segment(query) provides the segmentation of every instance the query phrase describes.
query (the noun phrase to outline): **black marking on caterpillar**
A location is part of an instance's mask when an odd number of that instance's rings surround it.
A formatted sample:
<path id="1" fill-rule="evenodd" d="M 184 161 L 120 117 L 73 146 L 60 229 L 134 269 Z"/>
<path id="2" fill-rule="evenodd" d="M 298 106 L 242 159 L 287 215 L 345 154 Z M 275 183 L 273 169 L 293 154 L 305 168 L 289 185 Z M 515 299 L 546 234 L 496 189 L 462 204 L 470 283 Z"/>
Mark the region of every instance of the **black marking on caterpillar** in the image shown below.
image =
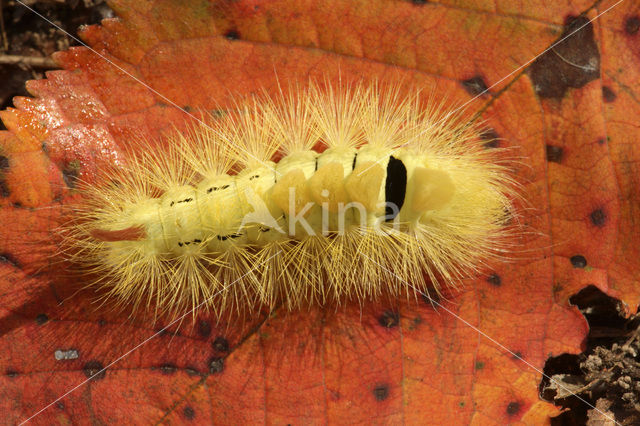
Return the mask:
<path id="1" fill-rule="evenodd" d="M 207 189 L 207 193 L 211 193 L 211 192 L 220 190 L 224 190 L 230 187 L 228 186 L 230 185 L 222 185 L 224 186 L 216 187 L 212 187 Z"/>
<path id="2" fill-rule="evenodd" d="M 191 241 L 179 242 L 178 241 L 178 246 L 180 247 L 187 246 L 193 243 L 194 244 L 198 244 L 202 243 L 202 240 L 200 239 L 195 239 Z"/>
<path id="3" fill-rule="evenodd" d="M 187 199 L 176 201 L 171 201 L 170 205 L 171 207 L 175 205 L 175 204 L 186 203 L 193 201 L 193 198 L 187 198 Z"/>
<path id="4" fill-rule="evenodd" d="M 238 238 L 242 236 L 242 234 L 238 233 L 234 233 L 236 234 L 222 235 L 217 235 L 216 238 L 220 241 L 225 241 L 228 239 L 233 239 Z"/>
<path id="5" fill-rule="evenodd" d="M 385 183 L 385 202 L 386 200 L 385 215 L 386 221 L 390 221 L 394 219 L 400 211 L 404 203 L 407 183 L 407 171 L 402 161 L 391 156 L 390 156 L 387 167 L 387 177 Z M 396 210 L 392 209 L 394 205 L 398 208 Z"/>

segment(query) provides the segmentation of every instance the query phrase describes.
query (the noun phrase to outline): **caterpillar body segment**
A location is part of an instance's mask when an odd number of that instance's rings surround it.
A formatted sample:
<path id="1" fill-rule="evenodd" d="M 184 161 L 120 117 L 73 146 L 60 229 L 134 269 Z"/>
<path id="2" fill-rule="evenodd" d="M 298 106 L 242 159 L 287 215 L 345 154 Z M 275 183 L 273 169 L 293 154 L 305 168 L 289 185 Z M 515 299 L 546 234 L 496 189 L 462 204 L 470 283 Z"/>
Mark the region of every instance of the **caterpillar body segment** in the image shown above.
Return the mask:
<path id="1" fill-rule="evenodd" d="M 414 154 L 405 150 L 388 150 L 382 158 L 372 157 L 365 147 L 347 154 L 346 159 L 334 160 L 334 152 L 321 153 L 306 151 L 286 157 L 277 165 L 244 171 L 236 176 L 224 176 L 192 186 L 179 187 L 147 202 L 130 206 L 123 214 L 130 223 L 116 222 L 111 230 L 94 229 L 93 236 L 106 242 L 142 240 L 139 228 L 144 228 L 144 237 L 156 243 L 158 253 L 172 253 L 178 255 L 190 251 L 192 244 L 205 253 L 226 251 L 230 246 L 247 245 L 261 246 L 274 241 L 300 240 L 312 235 L 344 232 L 347 228 L 358 225 L 372 227 L 394 220 L 410 226 L 417 226 L 425 211 L 443 208 L 453 196 L 455 189 L 449 173 L 423 167 L 429 162 L 424 155 Z M 413 188 L 407 200 L 407 187 Z"/>
<path id="2" fill-rule="evenodd" d="M 475 128 L 419 102 L 417 95 L 401 98 L 398 91 L 361 86 L 337 90 L 314 86 L 273 100 L 266 98 L 237 106 L 236 110 L 184 135 L 173 136 L 164 152 L 152 151 L 129 159 L 128 167 L 110 171 L 104 184 L 86 185 L 77 221 L 66 230 L 74 259 L 100 278 L 93 284 L 106 286 L 119 303 L 147 304 L 177 314 L 202 304 L 218 313 L 231 309 L 249 312 L 260 306 L 298 308 L 303 305 L 404 296 L 452 285 L 480 268 L 485 260 L 500 256 L 507 246 L 514 184 L 505 167 L 496 162 L 494 153 L 483 148 Z"/>

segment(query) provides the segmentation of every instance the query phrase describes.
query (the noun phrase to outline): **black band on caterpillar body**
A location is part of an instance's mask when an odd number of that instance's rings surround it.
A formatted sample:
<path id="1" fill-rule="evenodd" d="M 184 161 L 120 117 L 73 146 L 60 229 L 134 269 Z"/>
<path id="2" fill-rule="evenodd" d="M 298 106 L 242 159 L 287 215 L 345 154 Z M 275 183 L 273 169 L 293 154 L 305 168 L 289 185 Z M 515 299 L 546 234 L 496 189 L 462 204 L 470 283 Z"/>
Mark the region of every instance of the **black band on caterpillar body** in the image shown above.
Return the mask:
<path id="1" fill-rule="evenodd" d="M 407 182 L 407 170 L 401 159 L 397 159 L 392 156 L 390 156 L 387 166 L 385 184 L 385 217 L 387 221 L 393 220 L 401 210 L 404 204 Z M 392 206 L 396 207 L 395 212 Z"/>
<path id="2" fill-rule="evenodd" d="M 385 294 L 394 297 L 437 289 L 445 283 L 453 285 L 476 270 L 486 259 L 497 256 L 508 244 L 508 222 L 513 212 L 514 183 L 505 167 L 495 162 L 495 151 L 485 149 L 476 127 L 436 112 L 434 106 L 421 103 L 418 94 L 401 97 L 398 89 L 381 90 L 378 86 L 331 89 L 312 85 L 308 90 L 294 90 L 278 99 L 264 98 L 245 105 L 186 134 L 173 136 L 164 151 L 149 150 L 128 160 L 128 168 L 112 169 L 104 181 L 117 183 L 84 185 L 78 219 L 65 230 L 73 259 L 99 277 L 94 284 L 109 287 L 109 295 L 136 305 L 153 303 L 175 315 L 202 303 L 219 314 L 227 309 L 250 310 L 282 303 L 291 310 L 306 304 L 375 299 Z"/>

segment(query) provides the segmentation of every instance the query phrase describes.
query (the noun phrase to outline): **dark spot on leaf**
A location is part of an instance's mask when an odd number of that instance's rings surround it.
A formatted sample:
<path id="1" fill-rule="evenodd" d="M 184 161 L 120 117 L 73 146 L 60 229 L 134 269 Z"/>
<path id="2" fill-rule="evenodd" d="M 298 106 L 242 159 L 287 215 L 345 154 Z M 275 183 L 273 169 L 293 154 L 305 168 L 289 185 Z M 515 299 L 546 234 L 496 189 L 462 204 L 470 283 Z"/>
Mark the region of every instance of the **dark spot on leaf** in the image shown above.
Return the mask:
<path id="1" fill-rule="evenodd" d="M 512 416 L 516 414 L 520 411 L 521 406 L 519 402 L 515 401 L 509 403 L 506 409 L 506 413 L 510 416 Z"/>
<path id="2" fill-rule="evenodd" d="M 606 224 L 606 220 L 607 218 L 606 214 L 602 208 L 599 208 L 595 210 L 590 214 L 590 219 L 593 224 L 598 227 L 602 227 Z"/>
<path id="3" fill-rule="evenodd" d="M 168 375 L 174 374 L 176 372 L 177 368 L 175 365 L 171 364 L 164 364 L 159 367 L 159 368 L 162 373 Z"/>
<path id="4" fill-rule="evenodd" d="M 487 85 L 482 76 L 475 76 L 467 80 L 461 81 L 462 85 L 467 92 L 473 96 L 477 96 L 483 94 L 488 94 L 488 89 Z"/>
<path id="5" fill-rule="evenodd" d="M 70 162 L 63 168 L 62 173 L 63 179 L 66 185 L 70 188 L 75 188 L 77 179 L 79 174 L 80 168 L 81 167 L 79 161 L 75 160 Z"/>
<path id="6" fill-rule="evenodd" d="M 17 262 L 10 254 L 6 253 L 0 253 L 0 263 L 6 263 L 16 268 L 20 268 Z"/>
<path id="7" fill-rule="evenodd" d="M 45 314 L 41 314 L 37 315 L 35 320 L 38 325 L 42 325 L 49 321 L 49 317 Z"/>
<path id="8" fill-rule="evenodd" d="M 63 180 L 64 180 L 66 185 L 70 188 L 74 188 L 77 179 L 77 175 L 78 171 L 74 169 L 64 169 L 62 170 Z"/>
<path id="9" fill-rule="evenodd" d="M 399 322 L 399 315 L 397 312 L 389 311 L 385 311 L 378 319 L 379 322 L 381 326 L 388 328 L 392 328 L 398 326 Z"/>
<path id="10" fill-rule="evenodd" d="M 606 142 L 606 138 L 599 138 L 597 141 L 598 144 L 600 145 L 604 145 Z"/>
<path id="11" fill-rule="evenodd" d="M 7 169 L 9 166 L 9 159 L 5 156 L 0 155 L 0 171 L 3 170 Z"/>
<path id="12" fill-rule="evenodd" d="M 640 17 L 636 16 L 633 16 L 628 18 L 625 22 L 625 32 L 630 35 L 634 35 L 639 32 L 640 26 Z"/>
<path id="13" fill-rule="evenodd" d="M 233 29 L 228 31 L 223 35 L 229 40 L 236 40 L 240 39 L 240 34 L 237 30 Z"/>
<path id="14" fill-rule="evenodd" d="M 615 92 L 609 87 L 607 86 L 603 86 L 602 89 L 602 93 L 604 101 L 608 103 L 614 102 L 617 96 Z"/>
<path id="15" fill-rule="evenodd" d="M 374 387 L 373 392 L 374 396 L 377 401 L 381 401 L 386 400 L 389 394 L 389 388 L 387 384 L 379 384 Z"/>
<path id="16" fill-rule="evenodd" d="M 10 193 L 9 189 L 4 179 L 5 178 L 0 177 L 0 196 L 5 198 L 8 197 L 9 197 Z"/>
<path id="17" fill-rule="evenodd" d="M 547 160 L 550 162 L 560 163 L 562 161 L 563 155 L 563 149 L 564 148 L 556 146 L 548 145 L 547 144 L 546 149 Z"/>
<path id="18" fill-rule="evenodd" d="M 475 365 L 475 369 L 478 370 L 480 370 L 484 368 L 485 364 L 484 362 L 480 361 L 476 361 Z"/>
<path id="19" fill-rule="evenodd" d="M 568 18 L 562 34 L 554 46 L 537 58 L 529 68 L 528 72 L 532 80 L 535 92 L 542 98 L 553 98 L 561 99 L 569 88 L 579 88 L 600 77 L 600 54 L 594 38 L 593 24 L 584 16 Z"/>
<path id="20" fill-rule="evenodd" d="M 424 5 L 428 3 L 428 0 L 409 0 L 415 5 L 420 6 Z"/>
<path id="21" fill-rule="evenodd" d="M 186 373 L 191 376 L 200 376 L 200 372 L 194 367 L 186 367 L 185 370 Z"/>
<path id="22" fill-rule="evenodd" d="M 523 358 L 523 356 L 521 352 L 519 351 L 513 351 L 512 356 L 513 359 L 518 360 L 522 360 Z"/>
<path id="23" fill-rule="evenodd" d="M 198 323 L 198 333 L 203 337 L 209 337 L 211 334 L 211 326 L 209 322 L 204 320 L 200 320 Z"/>
<path id="24" fill-rule="evenodd" d="M 186 406 L 183 410 L 183 414 L 186 419 L 189 420 L 193 420 L 195 416 L 195 412 L 193 408 L 189 406 Z"/>
<path id="25" fill-rule="evenodd" d="M 98 322 L 98 324 L 101 328 L 102 327 L 107 323 L 104 319 L 100 319 Z"/>
<path id="26" fill-rule="evenodd" d="M 13 378 L 18 376 L 19 374 L 20 373 L 16 370 L 12 369 L 7 369 L 5 373 L 8 377 Z"/>
<path id="27" fill-rule="evenodd" d="M 191 106 L 187 105 L 183 106 L 182 109 L 186 112 L 190 112 L 192 110 Z"/>
<path id="28" fill-rule="evenodd" d="M 227 114 L 226 110 L 222 109 L 210 109 L 212 110 L 208 110 L 212 118 L 220 118 L 226 115 Z"/>
<path id="29" fill-rule="evenodd" d="M 575 255 L 570 258 L 570 261 L 574 268 L 585 268 L 587 265 L 587 261 L 585 257 L 581 255 Z"/>
<path id="30" fill-rule="evenodd" d="M 225 353 L 229 351 L 229 343 L 227 339 L 221 336 L 218 336 L 214 341 L 212 344 L 213 347 L 216 351 Z"/>
<path id="31" fill-rule="evenodd" d="M 552 287 L 552 291 L 555 293 L 559 293 L 559 292 L 563 291 L 564 287 L 562 284 L 558 283 L 554 283 Z"/>
<path id="32" fill-rule="evenodd" d="M 218 373 L 222 372 L 224 369 L 224 358 L 214 357 L 209 360 L 209 370 L 211 374 Z"/>
<path id="33" fill-rule="evenodd" d="M 55 403 L 57 409 L 58 408 L 60 410 L 64 410 L 65 408 L 65 406 L 63 402 L 61 401 L 59 401 Z"/>
<path id="34" fill-rule="evenodd" d="M 414 317 L 409 326 L 409 329 L 412 330 L 416 329 L 423 321 L 423 320 L 421 317 L 417 316 L 418 317 Z"/>
<path id="35" fill-rule="evenodd" d="M 487 282 L 494 286 L 498 287 L 501 286 L 502 282 L 501 283 L 501 278 L 497 273 L 493 273 L 487 278 Z"/>
<path id="36" fill-rule="evenodd" d="M 481 133 L 481 138 L 485 141 L 484 146 L 486 148 L 496 148 L 500 146 L 500 138 L 496 131 L 493 129 L 488 129 Z"/>
<path id="37" fill-rule="evenodd" d="M 440 305 L 441 301 L 441 297 L 438 293 L 434 292 L 434 294 L 428 293 L 423 293 L 421 298 L 425 301 L 424 302 L 435 308 Z"/>
<path id="38" fill-rule="evenodd" d="M 106 370 L 101 362 L 96 360 L 92 360 L 88 362 L 83 366 L 83 371 L 86 377 L 92 380 L 100 380 L 105 378 L 106 374 Z"/>

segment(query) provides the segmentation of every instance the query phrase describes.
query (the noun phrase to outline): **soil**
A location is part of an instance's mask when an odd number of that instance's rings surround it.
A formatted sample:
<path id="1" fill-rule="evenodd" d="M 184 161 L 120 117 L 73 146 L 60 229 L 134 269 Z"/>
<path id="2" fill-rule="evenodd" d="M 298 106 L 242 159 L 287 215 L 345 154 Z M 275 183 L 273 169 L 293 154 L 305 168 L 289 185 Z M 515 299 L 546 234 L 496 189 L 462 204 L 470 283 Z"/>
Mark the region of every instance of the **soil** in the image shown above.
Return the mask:
<path id="1" fill-rule="evenodd" d="M 27 80 L 44 78 L 46 71 L 57 68 L 55 64 L 50 58 L 51 53 L 81 44 L 65 33 L 67 32 L 78 39 L 77 30 L 81 25 L 99 23 L 103 18 L 113 17 L 113 13 L 103 0 L 20 0 L 23 4 L 15 0 L 0 0 L 0 111 L 10 107 L 14 96 L 29 96 L 24 86 Z M 30 7 L 43 17 L 39 16 L 23 5 Z M 0 122 L 0 130 L 6 129 Z M 52 23 L 61 28 L 56 28 Z M 47 22 L 45 18 L 53 23 Z"/>
<path id="2" fill-rule="evenodd" d="M 546 376 L 540 386 L 541 397 L 566 409 L 563 413 L 552 420 L 552 425 L 615 425 L 614 420 L 622 425 L 640 425 L 640 315 L 636 314 L 626 319 L 624 306 L 619 300 L 609 297 L 593 286 L 589 286 L 570 299 L 579 308 L 588 321 L 590 328 L 585 351 L 577 355 L 564 354 L 547 360 L 544 371 Z"/>

